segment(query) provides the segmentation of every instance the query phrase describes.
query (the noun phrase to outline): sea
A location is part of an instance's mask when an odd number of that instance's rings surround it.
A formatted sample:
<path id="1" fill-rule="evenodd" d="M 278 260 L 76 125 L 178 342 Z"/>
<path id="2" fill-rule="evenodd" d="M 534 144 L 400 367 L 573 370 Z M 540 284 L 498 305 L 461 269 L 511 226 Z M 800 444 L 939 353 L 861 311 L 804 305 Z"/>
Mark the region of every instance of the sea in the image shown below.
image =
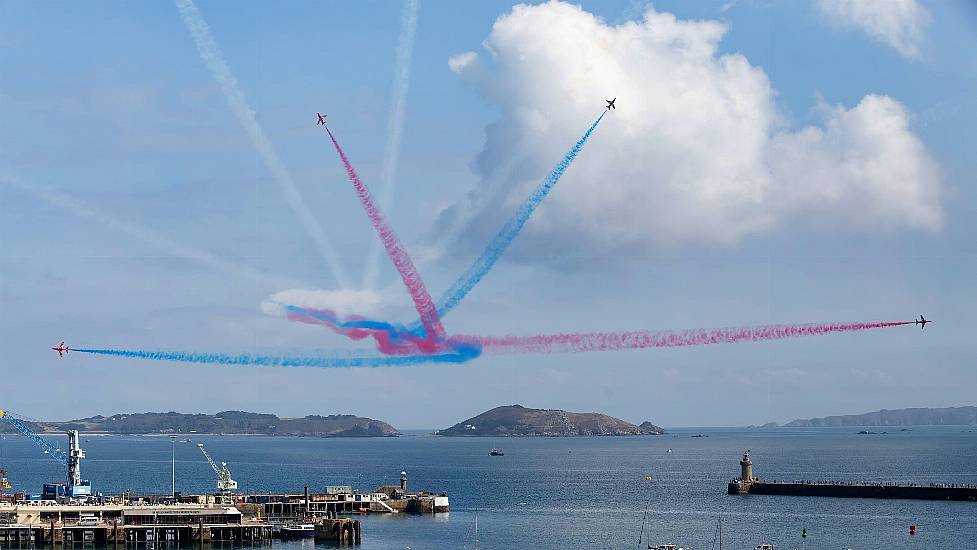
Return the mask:
<path id="1" fill-rule="evenodd" d="M 100 493 L 170 493 L 174 465 L 176 489 L 184 493 L 212 493 L 216 478 L 195 443 L 203 443 L 217 460 L 226 461 L 242 492 L 301 492 L 305 486 L 319 492 L 327 485 L 349 485 L 363 491 L 399 482 L 401 470 L 407 472 L 409 489 L 449 493 L 451 511 L 436 515 L 362 515 L 362 549 L 474 549 L 476 516 L 478 549 L 631 549 L 670 543 L 689 549 L 719 548 L 716 526 L 722 525 L 723 549 L 752 549 L 764 542 L 783 550 L 799 548 L 848 549 L 977 549 L 977 502 L 960 502 L 726 495 L 727 482 L 738 475 L 740 457 L 749 448 L 756 476 L 768 479 L 913 482 L 918 483 L 977 483 L 977 429 L 970 427 L 927 427 L 901 431 L 897 428 L 874 428 L 887 434 L 858 434 L 859 428 L 780 429 L 676 428 L 664 436 L 543 438 L 444 438 L 420 430 L 395 438 L 338 439 L 190 435 L 190 443 L 157 436 L 83 436 L 82 474 Z M 63 480 L 64 469 L 26 438 L 6 434 L 0 442 L 0 464 L 16 492 L 39 493 L 43 482 Z M 271 546 L 283 550 L 330 546 L 324 543 L 274 541 Z M 52 436 L 48 440 L 64 447 L 67 437 Z M 504 456 L 488 456 L 491 448 L 502 448 Z"/>

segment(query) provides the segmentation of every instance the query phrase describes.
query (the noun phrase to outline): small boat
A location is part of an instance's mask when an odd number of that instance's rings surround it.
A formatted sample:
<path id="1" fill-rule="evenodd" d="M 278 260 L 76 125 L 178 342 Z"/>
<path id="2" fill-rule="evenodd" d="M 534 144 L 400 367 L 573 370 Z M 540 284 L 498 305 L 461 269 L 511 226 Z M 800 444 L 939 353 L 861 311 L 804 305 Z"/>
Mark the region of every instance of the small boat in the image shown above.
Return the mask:
<path id="1" fill-rule="evenodd" d="M 490 456 L 504 456 L 504 452 L 500 449 L 496 448 L 493 448 L 489 453 Z"/>
<path id="2" fill-rule="evenodd" d="M 639 535 L 638 545 L 639 549 L 644 548 L 648 550 L 685 550 L 684 547 L 673 544 L 664 544 L 644 543 L 645 539 L 646 526 L 648 522 L 649 511 L 651 500 L 649 500 L 645 510 Z M 646 544 L 645 547 L 641 545 Z"/>
<path id="3" fill-rule="evenodd" d="M 666 450 L 666 453 L 671 453 L 674 451 L 670 448 Z"/>
<path id="4" fill-rule="evenodd" d="M 311 523 L 292 523 L 281 526 L 281 536 L 285 538 L 314 538 L 315 534 L 315 526 Z"/>

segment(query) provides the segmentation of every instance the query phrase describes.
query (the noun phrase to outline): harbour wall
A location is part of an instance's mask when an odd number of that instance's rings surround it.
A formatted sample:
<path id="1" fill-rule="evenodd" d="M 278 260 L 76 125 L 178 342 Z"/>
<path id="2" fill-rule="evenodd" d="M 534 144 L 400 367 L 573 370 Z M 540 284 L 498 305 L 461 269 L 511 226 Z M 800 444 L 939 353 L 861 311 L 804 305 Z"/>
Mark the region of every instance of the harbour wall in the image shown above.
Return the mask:
<path id="1" fill-rule="evenodd" d="M 728 485 L 728 494 L 745 494 L 834 497 L 849 498 L 904 499 L 958 501 L 977 501 L 977 487 L 971 486 L 937 485 L 899 485 L 895 484 L 845 483 L 820 482 L 816 483 L 796 482 L 774 482 L 733 480 Z"/>

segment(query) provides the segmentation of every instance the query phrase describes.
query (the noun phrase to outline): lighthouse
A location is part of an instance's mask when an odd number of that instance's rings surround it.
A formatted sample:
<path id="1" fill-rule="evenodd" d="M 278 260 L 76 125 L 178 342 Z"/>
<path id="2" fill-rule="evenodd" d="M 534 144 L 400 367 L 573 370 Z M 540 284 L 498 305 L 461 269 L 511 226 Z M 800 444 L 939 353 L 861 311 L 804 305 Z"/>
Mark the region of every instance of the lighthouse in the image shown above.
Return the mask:
<path id="1" fill-rule="evenodd" d="M 755 483 L 759 483 L 757 479 L 753 476 L 752 463 L 750 456 L 750 451 L 748 448 L 744 453 L 742 458 L 739 463 L 741 467 L 741 473 L 739 478 L 731 480 L 728 485 L 728 494 L 734 494 L 745 495 L 750 493 Z"/>
<path id="2" fill-rule="evenodd" d="M 749 455 L 750 451 L 748 448 L 745 452 L 740 462 L 741 468 L 741 474 L 740 479 L 741 481 L 750 482 L 754 480 L 753 475 L 752 466 L 752 462 Z"/>

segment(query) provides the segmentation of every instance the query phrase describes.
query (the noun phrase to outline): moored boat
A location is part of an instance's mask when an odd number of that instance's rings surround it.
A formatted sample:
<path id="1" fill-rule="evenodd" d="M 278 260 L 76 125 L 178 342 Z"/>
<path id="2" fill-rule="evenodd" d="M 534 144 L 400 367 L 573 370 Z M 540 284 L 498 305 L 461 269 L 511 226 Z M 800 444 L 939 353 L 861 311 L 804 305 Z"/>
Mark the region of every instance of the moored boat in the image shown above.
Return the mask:
<path id="1" fill-rule="evenodd" d="M 282 537 L 287 538 L 314 538 L 315 534 L 315 526 L 311 523 L 290 523 L 282 526 L 280 532 Z"/>

